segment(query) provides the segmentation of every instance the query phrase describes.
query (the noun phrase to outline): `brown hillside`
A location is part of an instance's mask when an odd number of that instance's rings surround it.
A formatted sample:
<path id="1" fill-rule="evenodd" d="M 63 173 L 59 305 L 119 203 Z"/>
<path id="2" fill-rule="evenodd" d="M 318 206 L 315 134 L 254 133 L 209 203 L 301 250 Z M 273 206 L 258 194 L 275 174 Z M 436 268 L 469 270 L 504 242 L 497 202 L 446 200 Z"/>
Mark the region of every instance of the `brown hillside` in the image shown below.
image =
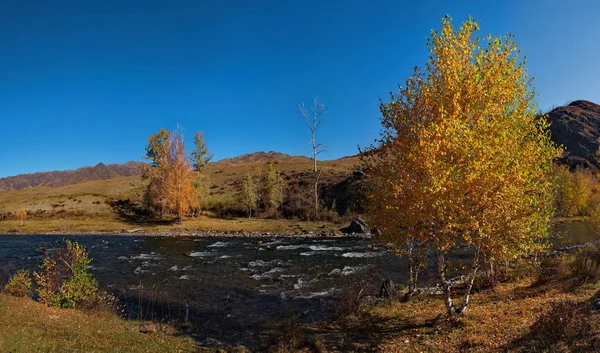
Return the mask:
<path id="1" fill-rule="evenodd" d="M 143 198 L 146 182 L 138 175 L 123 177 L 110 177 L 121 171 L 100 166 L 83 168 L 82 178 L 95 176 L 96 180 L 56 187 L 40 186 L 27 187 L 21 190 L 10 190 L 0 191 L 0 229 L 2 229 L 2 218 L 15 220 L 15 213 L 22 209 L 27 210 L 27 223 L 38 219 L 59 229 L 64 227 L 75 228 L 78 223 L 87 230 L 84 222 L 98 221 L 107 222 L 121 222 L 119 227 L 123 227 L 124 222 L 136 227 L 146 224 L 143 218 Z M 305 208 L 310 210 L 312 206 L 312 161 L 308 158 L 291 156 L 275 153 L 261 153 L 221 162 L 210 163 L 206 166 L 207 190 L 202 202 L 209 215 L 221 216 L 221 211 L 237 207 L 237 195 L 241 189 L 242 181 L 249 172 L 259 186 L 267 168 L 267 162 L 273 162 L 277 171 L 281 174 L 285 182 L 285 203 L 283 213 L 287 217 L 304 219 L 301 212 Z M 358 157 L 349 157 L 336 160 L 318 162 L 321 171 L 320 186 L 321 198 L 324 209 L 332 209 L 335 199 L 335 209 L 342 215 L 359 209 L 359 193 L 361 174 L 357 172 L 359 161 Z M 60 182 L 67 182 L 66 178 Z"/>
<path id="2" fill-rule="evenodd" d="M 578 166 L 590 167 L 595 169 L 600 167 L 596 154 L 600 146 L 598 142 L 598 137 L 600 137 L 600 105 L 584 100 L 577 100 L 568 105 L 555 108 L 548 115 L 548 119 L 551 124 L 550 128 L 552 140 L 566 148 L 562 159 L 564 163 L 574 168 Z"/>
<path id="3" fill-rule="evenodd" d="M 92 181 L 112 179 L 113 178 L 140 175 L 140 169 L 141 163 L 137 162 L 129 162 L 124 164 L 106 164 L 100 163 L 93 167 L 89 166 L 80 168 L 73 170 L 61 171 L 41 172 L 29 174 L 25 174 L 3 178 L 0 179 L 0 191 L 5 190 L 21 190 L 37 186 L 58 187 Z"/>
<path id="4" fill-rule="evenodd" d="M 264 163 L 277 161 L 282 162 L 309 162 L 312 160 L 310 158 L 302 156 L 294 156 L 277 152 L 272 151 L 268 152 L 258 152 L 247 154 L 232 158 L 227 158 L 213 163 L 214 165 L 225 166 L 238 165 L 242 164 L 255 163 Z"/>

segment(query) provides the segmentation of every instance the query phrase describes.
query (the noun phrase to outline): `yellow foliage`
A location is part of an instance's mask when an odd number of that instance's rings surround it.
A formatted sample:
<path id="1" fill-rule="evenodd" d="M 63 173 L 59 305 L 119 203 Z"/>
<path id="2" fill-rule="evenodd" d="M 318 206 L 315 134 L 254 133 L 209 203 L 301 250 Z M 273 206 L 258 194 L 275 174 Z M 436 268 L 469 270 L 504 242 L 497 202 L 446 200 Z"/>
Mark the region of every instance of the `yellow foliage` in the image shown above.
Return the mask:
<path id="1" fill-rule="evenodd" d="M 598 183 L 597 178 L 589 169 L 581 168 L 577 168 L 574 172 L 570 172 L 566 166 L 557 166 L 554 171 L 554 197 L 558 216 L 565 216 L 589 215 L 598 202 L 597 185 Z"/>
<path id="2" fill-rule="evenodd" d="M 182 134 L 178 131 L 169 132 L 159 143 L 156 143 L 156 137 L 164 130 L 160 130 L 157 134 L 150 136 L 148 151 L 152 145 L 155 157 L 154 164 L 148 167 L 146 173 L 150 180 L 149 187 L 149 194 L 152 202 L 160 206 L 160 210 L 175 213 L 180 221 L 188 212 L 192 208 L 198 206 L 198 200 L 196 191 L 193 184 L 194 178 L 194 173 L 191 162 L 186 154 Z"/>
<path id="3" fill-rule="evenodd" d="M 491 260 L 511 258 L 535 250 L 547 235 L 549 220 L 553 212 L 551 172 L 553 161 L 561 152 L 551 141 L 547 132 L 548 123 L 544 117 L 537 119 L 533 99 L 535 95 L 517 47 L 511 35 L 499 38 L 487 35 L 483 40 L 474 35 L 480 26 L 471 18 L 455 32 L 449 17 L 444 17 L 441 31 L 432 31 L 428 44 L 430 54 L 424 72 L 417 68 L 396 96 L 392 94 L 390 102 L 381 104 L 383 130 L 377 147 L 367 152 L 363 162 L 371 183 L 367 195 L 374 226 L 381 230 L 385 239 L 401 245 L 414 238 L 427 242 L 442 255 L 457 245 L 466 244 L 484 253 Z"/>

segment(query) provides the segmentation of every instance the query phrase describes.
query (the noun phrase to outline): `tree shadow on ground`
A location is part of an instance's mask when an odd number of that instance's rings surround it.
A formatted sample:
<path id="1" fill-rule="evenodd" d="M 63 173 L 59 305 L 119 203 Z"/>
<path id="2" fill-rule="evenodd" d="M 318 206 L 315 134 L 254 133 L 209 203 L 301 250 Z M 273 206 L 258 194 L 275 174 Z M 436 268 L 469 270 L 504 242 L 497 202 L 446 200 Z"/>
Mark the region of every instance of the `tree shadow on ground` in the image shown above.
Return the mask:
<path id="1" fill-rule="evenodd" d="M 541 316 L 529 329 L 528 333 L 510 342 L 504 347 L 502 351 L 515 352 L 600 352 L 600 326 L 598 322 L 600 318 L 600 313 L 593 308 L 589 300 L 581 302 L 566 300 L 564 301 L 550 303 L 550 310 Z"/>
<path id="2" fill-rule="evenodd" d="M 119 218 L 121 220 L 126 223 L 137 226 L 146 226 L 169 225 L 173 224 L 177 221 L 173 219 L 166 219 L 154 217 L 151 212 L 137 203 L 127 199 L 120 199 L 118 200 L 110 201 L 108 204 Z"/>
<path id="3" fill-rule="evenodd" d="M 322 326 L 314 329 L 311 334 L 317 335 L 324 343 L 329 348 L 333 351 L 352 352 L 381 352 L 379 345 L 383 342 L 396 338 L 403 333 L 417 329 L 430 329 L 433 331 L 444 321 L 442 315 L 416 322 L 407 318 L 383 318 L 380 316 L 367 313 L 363 313 L 359 320 L 353 321 L 343 320 L 341 324 L 337 325 Z"/>

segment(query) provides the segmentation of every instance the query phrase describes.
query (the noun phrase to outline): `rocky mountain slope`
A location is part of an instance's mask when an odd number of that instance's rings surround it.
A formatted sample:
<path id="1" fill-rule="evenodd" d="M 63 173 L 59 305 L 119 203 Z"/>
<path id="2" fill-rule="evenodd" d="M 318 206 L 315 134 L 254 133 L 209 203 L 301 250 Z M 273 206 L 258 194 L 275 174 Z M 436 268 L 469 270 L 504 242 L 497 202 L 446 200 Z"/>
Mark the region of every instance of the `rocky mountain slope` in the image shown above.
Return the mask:
<path id="1" fill-rule="evenodd" d="M 600 146 L 598 139 L 600 136 L 600 105 L 584 100 L 577 100 L 565 106 L 561 106 L 554 109 L 548 113 L 548 119 L 551 124 L 550 128 L 552 140 L 566 148 L 562 158 L 562 162 L 574 168 L 578 166 L 586 167 L 594 169 L 598 169 L 600 165 L 597 159 L 597 152 Z"/>

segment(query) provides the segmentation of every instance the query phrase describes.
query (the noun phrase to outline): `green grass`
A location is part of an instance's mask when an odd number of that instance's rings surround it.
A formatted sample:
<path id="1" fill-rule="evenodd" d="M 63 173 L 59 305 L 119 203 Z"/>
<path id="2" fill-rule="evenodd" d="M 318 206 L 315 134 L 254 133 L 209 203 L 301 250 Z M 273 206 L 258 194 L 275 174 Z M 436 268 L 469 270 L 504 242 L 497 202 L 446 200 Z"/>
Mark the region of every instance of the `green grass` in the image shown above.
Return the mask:
<path id="1" fill-rule="evenodd" d="M 103 312 L 84 312 L 71 309 L 61 309 L 51 308 L 26 298 L 18 298 L 0 293 L 0 352 L 153 352 L 195 352 L 200 351 L 191 338 L 176 333 L 172 328 L 161 326 L 158 332 L 145 334 L 140 332 L 140 322 L 122 320 L 114 314 Z"/>

